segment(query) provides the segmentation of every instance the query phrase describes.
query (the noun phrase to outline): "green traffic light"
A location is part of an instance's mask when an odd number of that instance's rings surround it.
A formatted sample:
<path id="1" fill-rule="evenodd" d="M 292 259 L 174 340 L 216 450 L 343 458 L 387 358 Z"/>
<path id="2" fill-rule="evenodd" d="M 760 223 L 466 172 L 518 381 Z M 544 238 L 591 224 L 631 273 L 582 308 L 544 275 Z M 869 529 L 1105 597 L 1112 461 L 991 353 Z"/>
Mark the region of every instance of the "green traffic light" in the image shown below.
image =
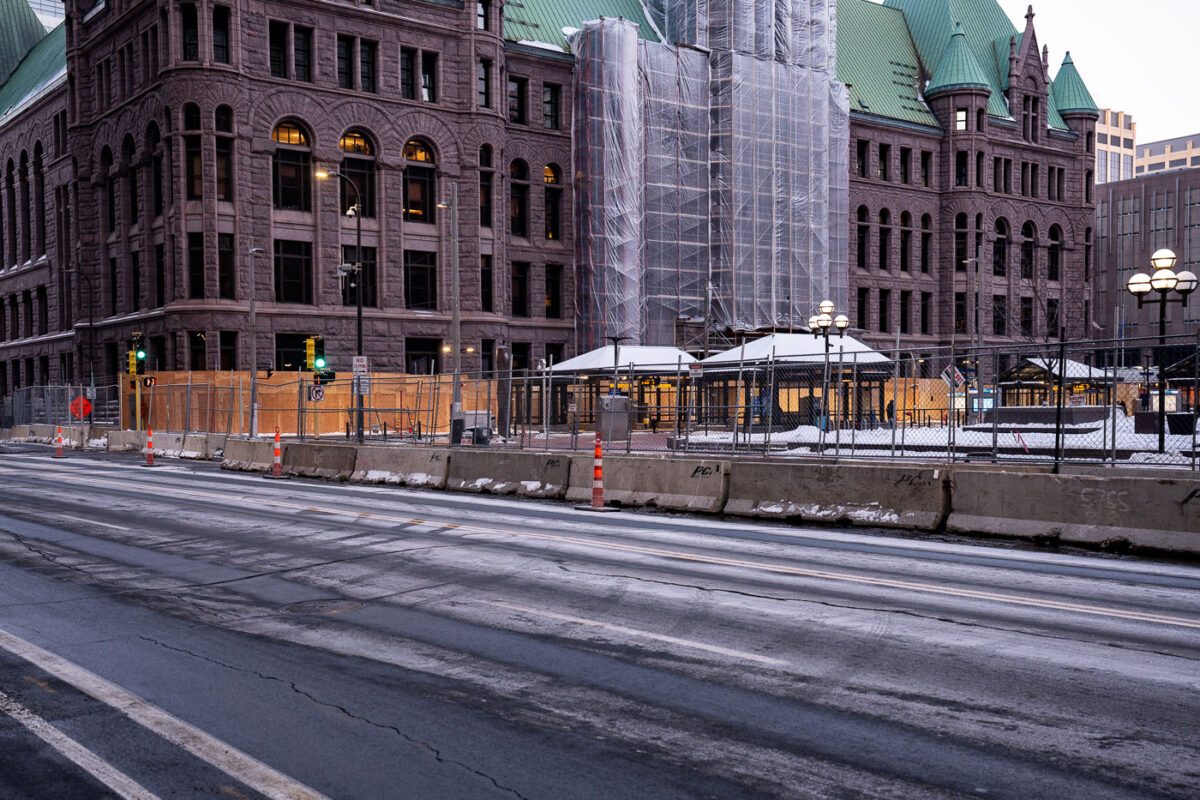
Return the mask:
<path id="1" fill-rule="evenodd" d="M 139 360 L 145 360 L 146 356 L 146 352 L 143 348 L 136 351 L 136 358 Z"/>
<path id="2" fill-rule="evenodd" d="M 315 357 L 313 362 L 314 368 L 320 370 L 326 368 L 326 360 L 322 357 Z"/>

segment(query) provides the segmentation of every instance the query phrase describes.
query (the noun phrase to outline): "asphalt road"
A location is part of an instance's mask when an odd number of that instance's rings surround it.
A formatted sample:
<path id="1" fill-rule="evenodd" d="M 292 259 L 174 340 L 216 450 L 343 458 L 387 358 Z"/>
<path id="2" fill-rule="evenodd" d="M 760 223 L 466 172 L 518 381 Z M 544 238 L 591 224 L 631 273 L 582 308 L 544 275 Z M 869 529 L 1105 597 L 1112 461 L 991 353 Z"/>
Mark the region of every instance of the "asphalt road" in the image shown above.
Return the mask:
<path id="1" fill-rule="evenodd" d="M 51 457 L 48 448 L 8 444 L 0 450 L 0 798 L 204 797 L 237 798 L 640 798 L 1192 798 L 1200 796 L 1200 567 L 1123 557 L 1035 552 L 990 544 L 632 512 L 595 514 L 552 503 L 291 480 L 221 472 L 212 464 L 167 461 L 150 470 L 132 456 Z"/>

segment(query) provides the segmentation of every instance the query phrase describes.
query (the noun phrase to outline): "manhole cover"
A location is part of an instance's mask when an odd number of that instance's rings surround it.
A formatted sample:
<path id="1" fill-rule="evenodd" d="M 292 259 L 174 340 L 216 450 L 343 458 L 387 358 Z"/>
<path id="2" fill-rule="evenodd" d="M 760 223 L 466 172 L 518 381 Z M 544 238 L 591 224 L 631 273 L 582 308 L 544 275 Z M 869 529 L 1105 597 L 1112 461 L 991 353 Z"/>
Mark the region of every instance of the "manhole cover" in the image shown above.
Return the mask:
<path id="1" fill-rule="evenodd" d="M 305 614 L 331 614 L 357 610 L 363 608 L 363 604 L 356 601 L 344 599 L 340 600 L 313 600 L 294 603 L 284 607 L 283 611 L 290 613 Z"/>

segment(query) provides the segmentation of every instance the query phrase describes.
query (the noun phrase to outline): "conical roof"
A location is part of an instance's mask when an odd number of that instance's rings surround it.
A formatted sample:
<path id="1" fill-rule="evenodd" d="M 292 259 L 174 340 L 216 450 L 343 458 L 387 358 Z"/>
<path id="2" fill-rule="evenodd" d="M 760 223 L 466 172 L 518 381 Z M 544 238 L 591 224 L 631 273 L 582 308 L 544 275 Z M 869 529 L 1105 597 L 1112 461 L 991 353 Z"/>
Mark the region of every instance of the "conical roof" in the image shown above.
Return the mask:
<path id="1" fill-rule="evenodd" d="M 1053 82 L 1051 90 L 1055 105 L 1060 114 L 1079 113 L 1087 113 L 1098 114 L 1098 109 L 1091 95 L 1075 67 L 1069 52 L 1067 52 L 1061 67 Z"/>
<path id="2" fill-rule="evenodd" d="M 939 93 L 962 89 L 979 89 L 990 90 L 990 82 L 986 74 L 972 54 L 961 24 L 956 22 L 952 34 L 942 53 L 932 77 L 925 89 L 925 96 L 929 97 Z"/>
<path id="3" fill-rule="evenodd" d="M 0 84 L 6 82 L 26 55 L 46 34 L 46 30 L 25 0 L 0 0 Z"/>

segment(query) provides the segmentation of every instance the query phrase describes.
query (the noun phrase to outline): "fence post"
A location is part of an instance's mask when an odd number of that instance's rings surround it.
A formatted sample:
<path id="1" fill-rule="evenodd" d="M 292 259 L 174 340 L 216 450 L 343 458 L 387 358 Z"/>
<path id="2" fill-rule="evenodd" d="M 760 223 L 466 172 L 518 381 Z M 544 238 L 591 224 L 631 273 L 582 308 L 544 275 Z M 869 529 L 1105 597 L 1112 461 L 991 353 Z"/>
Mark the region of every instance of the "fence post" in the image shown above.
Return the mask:
<path id="1" fill-rule="evenodd" d="M 992 420 L 992 459 L 995 463 L 998 458 L 998 414 L 1000 396 L 999 387 L 999 351 L 993 348 L 992 357 L 993 399 L 993 404 L 991 412 Z"/>
<path id="2" fill-rule="evenodd" d="M 1065 326 L 1060 326 L 1059 337 L 1059 355 L 1057 369 L 1058 375 L 1057 386 L 1055 432 L 1055 456 L 1054 475 L 1059 473 L 1063 456 L 1063 429 L 1062 425 L 1063 409 L 1063 397 L 1065 378 L 1066 347 Z"/>

